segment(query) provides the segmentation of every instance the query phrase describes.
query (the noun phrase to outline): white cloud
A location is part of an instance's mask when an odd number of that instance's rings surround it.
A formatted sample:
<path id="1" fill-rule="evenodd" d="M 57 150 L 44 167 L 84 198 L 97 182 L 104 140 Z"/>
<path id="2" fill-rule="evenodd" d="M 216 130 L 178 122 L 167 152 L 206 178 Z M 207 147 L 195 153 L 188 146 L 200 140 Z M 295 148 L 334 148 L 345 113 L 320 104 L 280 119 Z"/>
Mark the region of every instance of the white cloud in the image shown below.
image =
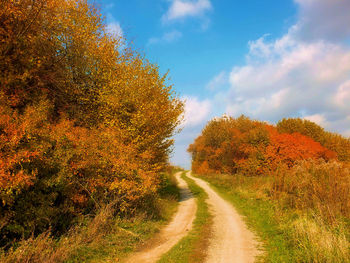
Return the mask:
<path id="1" fill-rule="evenodd" d="M 119 22 L 112 22 L 108 24 L 107 25 L 106 29 L 107 33 L 108 33 L 113 36 L 119 38 L 119 37 L 123 37 L 123 31 Z"/>
<path id="2" fill-rule="evenodd" d="M 201 101 L 196 97 L 192 97 L 186 96 L 182 98 L 185 102 L 184 127 L 188 127 L 195 126 L 202 124 L 206 121 L 211 111 L 212 104 L 209 100 L 205 100 Z"/>
<path id="3" fill-rule="evenodd" d="M 268 57 L 271 53 L 271 46 L 267 44 L 266 44 L 265 40 L 269 35 L 267 34 L 255 41 L 250 41 L 248 42 L 249 50 L 250 51 L 249 54 L 251 56 L 257 57 L 261 56 L 263 58 Z M 249 57 L 248 58 L 249 60 Z"/>
<path id="4" fill-rule="evenodd" d="M 151 45 L 161 43 L 170 43 L 174 42 L 178 40 L 182 37 L 182 33 L 176 30 L 173 30 L 173 31 L 165 33 L 162 37 L 157 38 L 157 37 L 150 38 L 148 41 L 148 45 Z"/>
<path id="5" fill-rule="evenodd" d="M 334 97 L 334 102 L 337 106 L 341 107 L 346 110 L 350 113 L 350 80 L 346 82 L 339 87 Z"/>
<path id="6" fill-rule="evenodd" d="M 299 19 L 297 26 L 297 33 L 299 37 L 304 40 L 324 39 L 333 40 L 338 40 L 349 37 L 350 31 L 350 1 L 346 0 L 294 0 L 300 6 Z"/>
<path id="7" fill-rule="evenodd" d="M 106 32 L 116 38 L 123 38 L 124 34 L 123 30 L 120 24 L 115 18 L 112 13 L 107 13 L 107 19 Z M 113 6 L 113 4 L 109 4 L 111 9 Z"/>
<path id="8" fill-rule="evenodd" d="M 186 169 L 190 169 L 190 156 L 187 150 L 188 146 L 200 135 L 201 129 L 205 126 L 206 122 L 212 114 L 212 102 L 208 100 L 204 100 L 202 101 L 196 97 L 188 96 L 184 96 L 182 99 L 185 103 L 184 121 L 181 133 L 175 136 L 175 154 L 171 158 L 171 162 L 174 164 L 180 165 Z"/>
<path id="9" fill-rule="evenodd" d="M 303 119 L 311 121 L 325 128 L 328 128 L 329 124 L 326 119 L 326 117 L 322 114 L 315 114 L 313 115 L 305 116 Z"/>
<path id="10" fill-rule="evenodd" d="M 175 154 L 171 156 L 171 163 L 178 165 L 186 169 L 191 169 L 190 159 L 190 155 L 187 151 L 188 148 L 190 144 L 194 142 L 195 138 L 199 136 L 202 128 L 204 127 L 202 126 L 193 126 L 191 127 L 185 127 L 181 132 L 181 133 L 176 135 L 175 138 L 175 146 L 176 150 Z"/>
<path id="11" fill-rule="evenodd" d="M 187 17 L 192 17 L 201 16 L 207 11 L 212 9 L 212 6 L 210 0 L 197 0 L 193 1 L 185 0 L 173 0 L 168 11 L 164 14 L 162 18 L 163 22 L 171 21 L 174 20 L 183 19 Z"/>
<path id="12" fill-rule="evenodd" d="M 341 101 L 345 106 L 344 99 L 349 99 L 350 63 L 350 49 L 323 41 L 310 43 L 300 42 L 286 42 L 282 45 L 280 40 L 265 44 L 259 40 L 259 49 L 254 48 L 253 52 L 249 53 L 249 62 L 241 67 L 235 67 L 230 74 L 231 88 L 229 92 L 231 101 L 227 107 L 228 112 L 235 114 L 244 113 L 256 117 L 275 121 L 286 116 L 325 114 L 325 118 L 346 118 L 346 113 L 340 109 Z M 261 53 L 256 54 L 258 49 Z"/>
<path id="13" fill-rule="evenodd" d="M 249 42 L 249 52 L 246 57 L 246 64 L 232 69 L 229 77 L 231 86 L 228 92 L 228 103 L 226 109 L 228 113 L 235 115 L 246 114 L 254 118 L 271 121 L 276 121 L 284 117 L 303 117 L 316 122 L 330 129 L 346 134 L 350 126 L 350 103 L 350 47 L 344 43 L 335 41 L 335 35 L 329 35 L 325 29 L 322 33 L 310 37 L 307 41 L 302 40 L 299 36 L 310 33 L 312 29 L 326 28 L 331 16 L 337 21 L 338 31 L 342 31 L 342 37 L 350 35 L 349 25 L 350 21 L 350 16 L 344 17 L 343 10 L 339 7 L 339 3 L 343 3 L 343 8 L 347 10 L 350 2 L 340 1 L 334 1 L 338 7 L 330 8 L 328 0 L 298 0 L 301 10 L 300 19 L 297 24 L 291 27 L 287 34 L 273 41 L 269 41 L 267 35 L 255 41 Z M 320 9 L 327 13 L 324 21 L 318 19 L 321 14 L 317 13 Z M 304 20 L 306 15 L 316 20 L 318 24 L 314 24 L 315 21 Z M 311 7 L 315 7 L 315 14 L 311 14 Z M 338 19 L 338 14 L 343 19 Z"/>
<path id="14" fill-rule="evenodd" d="M 217 75 L 207 84 L 206 88 L 213 91 L 218 89 L 222 86 L 226 84 L 228 81 L 228 76 L 226 72 L 224 70 Z"/>

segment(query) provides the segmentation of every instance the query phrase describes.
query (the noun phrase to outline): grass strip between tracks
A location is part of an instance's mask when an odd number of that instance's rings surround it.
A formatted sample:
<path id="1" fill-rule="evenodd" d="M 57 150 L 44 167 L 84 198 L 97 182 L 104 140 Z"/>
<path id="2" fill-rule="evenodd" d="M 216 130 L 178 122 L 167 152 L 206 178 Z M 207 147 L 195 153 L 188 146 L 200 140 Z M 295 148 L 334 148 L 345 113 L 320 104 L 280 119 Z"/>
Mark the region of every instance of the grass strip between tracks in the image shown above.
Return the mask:
<path id="1" fill-rule="evenodd" d="M 185 173 L 183 173 L 182 177 L 187 183 L 194 196 L 197 200 L 197 207 L 196 218 L 194 221 L 193 226 L 191 230 L 186 237 L 185 237 L 158 261 L 158 263 L 186 263 L 203 262 L 206 256 L 209 240 L 211 234 L 212 218 L 211 214 L 209 212 L 208 206 L 206 202 L 207 196 L 206 192 L 201 188 L 191 179 L 185 176 Z"/>

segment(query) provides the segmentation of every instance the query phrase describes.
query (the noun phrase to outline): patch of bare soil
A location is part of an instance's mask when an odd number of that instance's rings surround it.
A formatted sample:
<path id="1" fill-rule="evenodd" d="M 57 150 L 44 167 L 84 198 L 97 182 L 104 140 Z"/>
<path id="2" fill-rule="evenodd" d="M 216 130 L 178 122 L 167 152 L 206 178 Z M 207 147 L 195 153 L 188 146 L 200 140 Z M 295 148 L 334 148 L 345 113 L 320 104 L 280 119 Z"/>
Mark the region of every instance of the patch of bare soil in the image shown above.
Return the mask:
<path id="1" fill-rule="evenodd" d="M 145 244 L 141 250 L 135 253 L 124 262 L 129 263 L 148 263 L 155 262 L 161 258 L 161 256 L 167 252 L 186 235 L 191 230 L 193 222 L 195 218 L 197 207 L 195 199 L 192 194 L 188 187 L 186 182 L 181 178 L 181 171 L 175 175 L 178 182 L 178 186 L 180 189 L 180 198 L 178 210 L 170 223 L 163 229 L 155 237 Z"/>
<path id="2" fill-rule="evenodd" d="M 189 174 L 186 175 L 192 179 L 207 192 L 208 196 L 207 201 L 210 207 L 210 211 L 213 215 L 213 222 L 212 237 L 210 240 L 208 251 L 208 256 L 205 262 L 210 263 L 253 263 L 258 255 L 262 252 L 257 249 L 259 244 L 254 234 L 250 231 L 248 229 L 241 216 L 237 212 L 232 205 L 218 195 L 208 184 L 208 183 L 200 179 L 193 177 Z"/>

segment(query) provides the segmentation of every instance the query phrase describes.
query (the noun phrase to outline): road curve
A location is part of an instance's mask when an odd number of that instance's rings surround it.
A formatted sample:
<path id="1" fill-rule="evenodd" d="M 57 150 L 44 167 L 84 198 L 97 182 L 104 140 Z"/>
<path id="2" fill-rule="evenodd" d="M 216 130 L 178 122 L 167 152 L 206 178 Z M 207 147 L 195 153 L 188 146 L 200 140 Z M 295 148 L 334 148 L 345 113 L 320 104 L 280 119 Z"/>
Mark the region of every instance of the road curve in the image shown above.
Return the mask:
<path id="1" fill-rule="evenodd" d="M 196 215 L 197 207 L 196 201 L 188 187 L 186 182 L 180 177 L 182 172 L 178 172 L 175 176 L 178 182 L 178 186 L 180 189 L 180 198 L 178 210 L 170 223 L 158 234 L 153 239 L 148 242 L 144 248 L 134 254 L 125 261 L 127 263 L 148 263 L 155 262 L 161 258 L 161 256 L 167 252 L 186 235 L 191 228 Z"/>
<path id="2" fill-rule="evenodd" d="M 187 176 L 193 180 L 202 188 L 207 192 L 208 196 L 207 202 L 213 215 L 213 230 L 208 249 L 208 256 L 205 262 L 208 263 L 251 263 L 255 261 L 256 257 L 259 253 L 259 250 L 257 249 L 258 243 L 253 233 L 249 231 L 241 216 L 239 215 L 232 205 L 219 196 L 208 184 L 208 183 L 198 178 L 192 177 L 189 172 Z"/>

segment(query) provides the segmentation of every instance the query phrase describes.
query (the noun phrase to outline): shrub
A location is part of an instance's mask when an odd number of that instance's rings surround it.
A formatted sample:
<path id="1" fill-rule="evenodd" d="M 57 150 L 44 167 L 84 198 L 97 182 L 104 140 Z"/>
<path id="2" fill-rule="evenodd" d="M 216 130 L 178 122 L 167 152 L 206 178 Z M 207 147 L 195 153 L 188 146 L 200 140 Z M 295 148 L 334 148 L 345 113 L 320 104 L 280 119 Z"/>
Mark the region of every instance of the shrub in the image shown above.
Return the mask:
<path id="1" fill-rule="evenodd" d="M 315 159 L 323 158 L 326 161 L 337 158 L 336 152 L 331 151 L 309 137 L 296 132 L 292 133 L 281 133 L 273 126 L 263 122 L 255 121 L 243 116 L 236 119 L 226 116 L 221 118 L 217 118 L 209 122 L 195 142 L 189 146 L 188 150 L 192 155 L 192 168 L 194 172 L 202 174 L 209 173 L 232 173 L 239 172 L 248 175 L 257 175 L 268 174 L 276 169 L 277 165 L 284 164 L 291 168 L 298 160 Z"/>
<path id="2" fill-rule="evenodd" d="M 0 246 L 9 245 L 12 241 L 37 235 L 51 229 L 54 235 L 61 234 L 67 229 L 82 215 L 95 213 L 102 206 L 110 202 L 116 202 L 116 213 L 133 214 L 146 198 L 152 198 L 159 185 L 159 173 L 166 168 L 173 141 L 172 137 L 181 119 L 183 104 L 174 93 L 171 85 L 167 85 L 167 76 L 160 74 L 157 65 L 152 64 L 128 46 L 122 37 L 109 34 L 98 9 L 86 0 L 38 0 L 8 1 L 1 1 L 0 18 L 0 216 L 0 222 L 5 222 L 0 231 Z"/>

